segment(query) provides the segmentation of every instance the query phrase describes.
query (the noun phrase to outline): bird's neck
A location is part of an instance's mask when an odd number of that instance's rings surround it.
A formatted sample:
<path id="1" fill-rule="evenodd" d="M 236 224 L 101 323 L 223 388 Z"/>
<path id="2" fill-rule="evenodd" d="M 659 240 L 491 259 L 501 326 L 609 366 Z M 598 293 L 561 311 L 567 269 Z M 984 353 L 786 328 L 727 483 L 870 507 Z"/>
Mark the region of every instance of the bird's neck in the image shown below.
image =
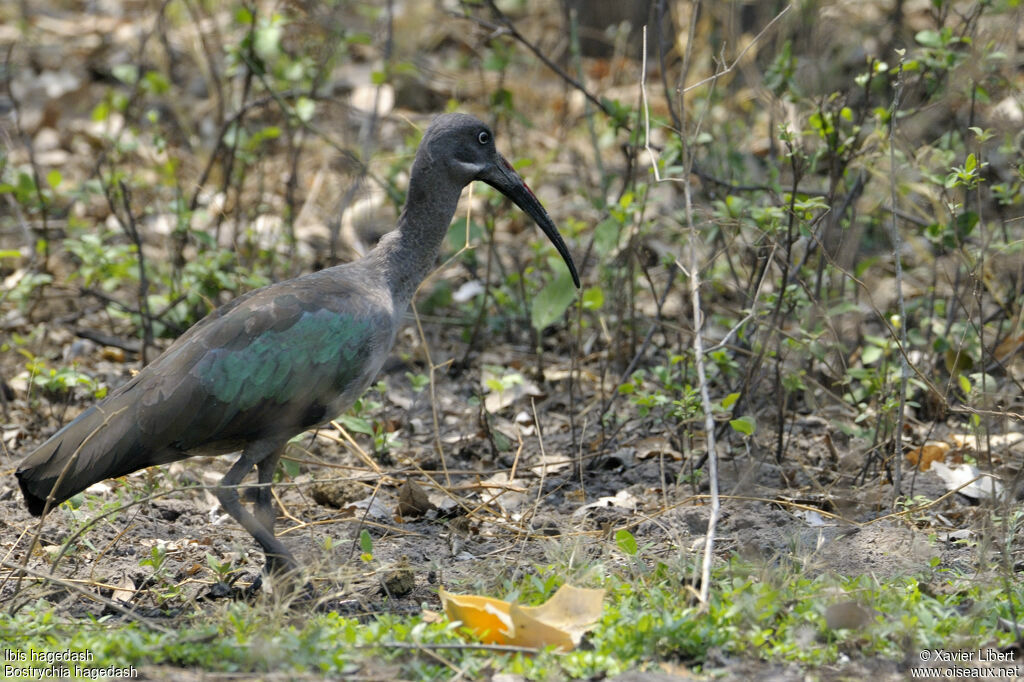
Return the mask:
<path id="1" fill-rule="evenodd" d="M 420 284 L 434 267 L 443 242 L 454 215 L 462 188 L 453 186 L 439 186 L 429 181 L 436 176 L 430 173 L 418 173 L 415 164 L 408 189 L 406 204 L 398 220 L 397 230 L 384 236 L 376 247 L 385 269 L 394 301 L 404 308 L 409 302 Z"/>

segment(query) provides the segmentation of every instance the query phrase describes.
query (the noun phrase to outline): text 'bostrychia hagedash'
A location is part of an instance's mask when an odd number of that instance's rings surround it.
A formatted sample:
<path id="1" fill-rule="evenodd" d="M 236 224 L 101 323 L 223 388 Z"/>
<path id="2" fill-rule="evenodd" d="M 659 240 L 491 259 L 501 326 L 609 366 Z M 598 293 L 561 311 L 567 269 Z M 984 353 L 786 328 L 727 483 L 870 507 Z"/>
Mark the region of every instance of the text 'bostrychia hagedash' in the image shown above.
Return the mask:
<path id="1" fill-rule="evenodd" d="M 412 166 L 406 203 L 395 230 L 382 237 L 377 246 L 362 259 L 248 292 L 207 315 L 136 376 L 68 424 L 24 460 L 16 472 L 29 511 L 38 516 L 96 482 L 191 456 L 243 452 L 216 489 L 219 502 L 263 547 L 269 571 L 295 570 L 298 563 L 275 535 L 270 483 L 287 440 L 344 412 L 372 382 L 387 357 L 414 293 L 435 263 L 464 186 L 478 179 L 501 191 L 536 221 L 566 262 L 577 288 L 580 280 L 568 249 L 542 205 L 495 147 L 490 129 L 471 115 L 449 114 L 437 117 L 423 137 Z M 259 474 L 253 514 L 241 504 L 237 487 L 254 466 Z"/>

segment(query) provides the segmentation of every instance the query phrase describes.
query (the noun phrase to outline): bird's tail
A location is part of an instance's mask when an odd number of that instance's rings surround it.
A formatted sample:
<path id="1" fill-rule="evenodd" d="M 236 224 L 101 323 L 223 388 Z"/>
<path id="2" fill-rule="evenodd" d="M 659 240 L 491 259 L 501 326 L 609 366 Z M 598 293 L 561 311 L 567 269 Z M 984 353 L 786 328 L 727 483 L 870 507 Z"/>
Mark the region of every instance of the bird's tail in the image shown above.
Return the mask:
<path id="1" fill-rule="evenodd" d="M 47 501 L 51 496 L 50 509 L 93 484 L 104 479 L 121 476 L 149 465 L 146 450 L 141 442 L 139 426 L 133 422 L 130 407 L 118 408 L 102 404 L 90 408 L 64 427 L 22 461 L 16 473 L 28 509 L 33 515 L 40 516 L 47 507 Z"/>

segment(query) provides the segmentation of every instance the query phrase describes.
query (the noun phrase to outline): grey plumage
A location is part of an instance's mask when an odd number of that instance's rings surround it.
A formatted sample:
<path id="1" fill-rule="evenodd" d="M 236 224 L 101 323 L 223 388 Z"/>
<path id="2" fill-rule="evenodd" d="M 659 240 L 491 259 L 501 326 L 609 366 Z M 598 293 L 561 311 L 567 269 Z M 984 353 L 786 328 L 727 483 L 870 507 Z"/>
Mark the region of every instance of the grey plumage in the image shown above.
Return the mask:
<path id="1" fill-rule="evenodd" d="M 349 407 L 374 379 L 389 352 L 415 290 L 434 265 L 464 185 L 479 179 L 502 191 L 534 219 L 559 250 L 578 286 L 578 274 L 566 247 L 543 207 L 495 148 L 490 130 L 471 115 L 451 114 L 437 117 L 425 134 L 412 166 L 406 203 L 395 231 L 387 234 L 365 258 L 249 292 L 214 311 L 175 341 L 164 353 L 131 380 L 56 433 L 21 463 L 16 474 L 30 512 L 39 515 L 97 481 L 200 454 L 243 452 L 216 490 L 221 504 L 261 544 L 271 570 L 292 570 L 298 567 L 290 552 L 276 538 L 269 485 L 285 443 L 296 434 L 332 419 Z M 240 504 L 237 486 L 254 466 L 259 474 L 254 516 Z"/>

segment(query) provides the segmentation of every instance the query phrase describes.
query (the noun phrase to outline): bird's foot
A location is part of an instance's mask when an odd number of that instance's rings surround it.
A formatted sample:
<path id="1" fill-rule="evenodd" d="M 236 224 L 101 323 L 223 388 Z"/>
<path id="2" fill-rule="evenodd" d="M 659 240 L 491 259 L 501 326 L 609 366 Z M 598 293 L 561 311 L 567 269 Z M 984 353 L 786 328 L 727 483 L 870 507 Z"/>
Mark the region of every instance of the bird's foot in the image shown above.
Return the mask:
<path id="1" fill-rule="evenodd" d="M 266 562 L 263 569 L 263 573 L 276 579 L 280 579 L 291 580 L 302 571 L 298 563 L 290 553 L 274 553 L 265 551 Z"/>
<path id="2" fill-rule="evenodd" d="M 225 599 L 251 601 L 262 591 L 262 574 L 258 573 L 253 579 L 250 574 L 238 572 L 226 580 L 220 580 L 213 584 L 205 594 L 199 596 L 199 600 L 207 600 L 211 601 Z M 251 578 L 252 582 L 246 582 Z"/>
<path id="3" fill-rule="evenodd" d="M 256 577 L 250 585 L 244 590 L 243 595 L 245 599 L 252 599 L 262 590 L 263 584 L 263 577 L 262 572 L 256 576 Z"/>
<path id="4" fill-rule="evenodd" d="M 278 573 L 271 577 L 271 581 L 268 585 L 272 585 L 274 590 L 287 596 L 293 605 L 307 605 L 316 601 L 317 597 L 316 592 L 311 582 L 307 581 L 301 585 L 297 582 L 290 579 L 298 576 L 294 573 L 282 580 L 282 574 Z M 246 601 L 253 601 L 264 589 L 264 576 L 261 572 L 250 585 L 244 588 L 237 588 L 233 591 L 238 597 Z"/>
<path id="5" fill-rule="evenodd" d="M 261 577 L 269 580 L 272 590 L 299 604 L 308 604 L 317 600 L 317 594 L 311 581 L 303 580 L 303 572 L 300 566 L 290 554 L 274 553 L 267 552 L 266 561 Z"/>

